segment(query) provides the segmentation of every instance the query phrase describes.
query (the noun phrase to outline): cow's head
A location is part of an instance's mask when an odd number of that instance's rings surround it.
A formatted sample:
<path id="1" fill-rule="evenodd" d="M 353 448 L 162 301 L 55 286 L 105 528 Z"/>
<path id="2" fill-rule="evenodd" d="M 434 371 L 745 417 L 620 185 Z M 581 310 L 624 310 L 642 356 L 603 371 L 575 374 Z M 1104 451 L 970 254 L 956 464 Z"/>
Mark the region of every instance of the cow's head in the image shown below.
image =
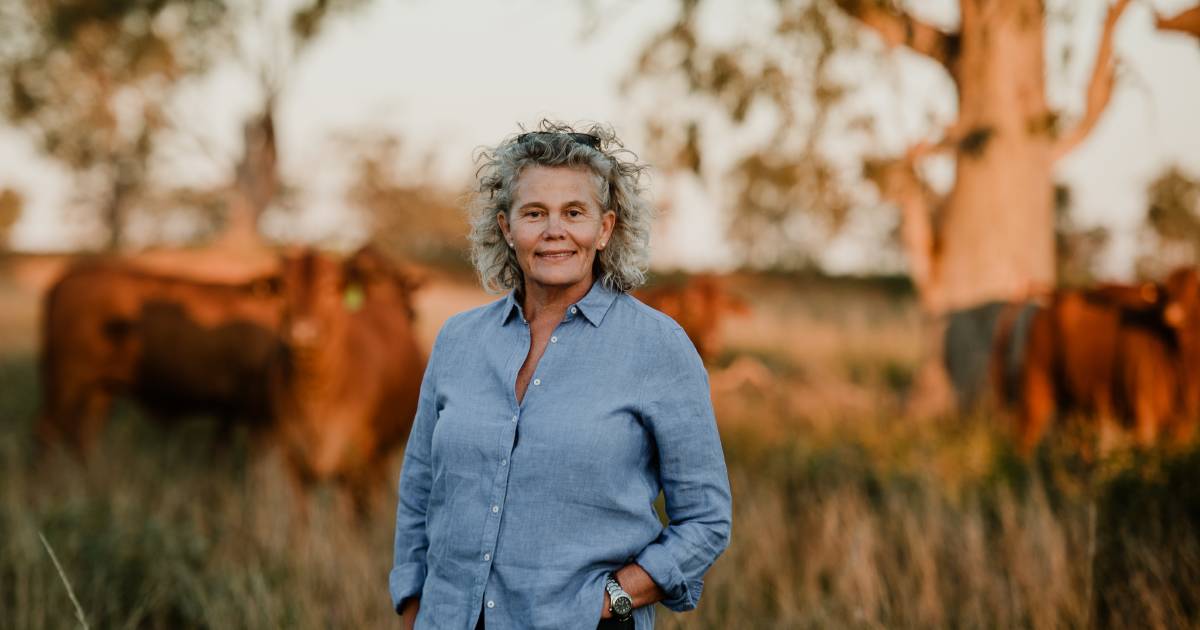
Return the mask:
<path id="1" fill-rule="evenodd" d="M 302 350 L 326 344 L 348 326 L 353 315 L 368 309 L 383 309 L 413 318 L 412 293 L 420 284 L 408 274 L 404 273 L 373 247 L 367 245 L 342 261 L 309 248 L 284 255 L 281 264 L 279 291 L 283 300 L 282 324 L 284 341 L 295 350 Z"/>
<path id="2" fill-rule="evenodd" d="M 401 269 L 372 245 L 366 245 L 357 250 L 346 260 L 345 265 L 349 286 L 358 288 L 365 296 L 384 304 L 395 305 L 404 309 L 410 318 L 414 316 L 413 294 L 423 283 L 411 273 Z"/>
<path id="3" fill-rule="evenodd" d="M 1164 313 L 1165 321 L 1180 332 L 1181 336 L 1200 334 L 1200 276 L 1194 268 L 1187 267 L 1174 270 L 1168 277 L 1165 283 L 1165 290 L 1168 298 Z"/>
<path id="4" fill-rule="evenodd" d="M 347 297 L 347 291 L 350 287 L 340 262 L 311 248 L 306 248 L 283 255 L 280 266 L 280 292 L 283 300 L 282 327 L 282 337 L 289 346 L 299 350 L 312 348 L 323 344 L 344 325 Z"/>

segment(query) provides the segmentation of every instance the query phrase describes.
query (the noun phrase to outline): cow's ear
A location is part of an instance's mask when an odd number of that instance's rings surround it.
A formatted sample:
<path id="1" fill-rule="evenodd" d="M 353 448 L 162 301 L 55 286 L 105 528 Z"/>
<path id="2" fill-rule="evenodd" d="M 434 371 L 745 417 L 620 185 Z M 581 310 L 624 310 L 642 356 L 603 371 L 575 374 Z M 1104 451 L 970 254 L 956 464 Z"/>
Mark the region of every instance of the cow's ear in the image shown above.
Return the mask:
<path id="1" fill-rule="evenodd" d="M 272 274 L 254 280 L 251 285 L 251 289 L 254 294 L 263 297 L 273 297 L 282 294 L 282 279 L 280 275 L 276 274 Z"/>
<path id="2" fill-rule="evenodd" d="M 429 276 L 428 272 L 410 265 L 397 270 L 396 276 L 401 282 L 405 290 L 410 293 L 418 291 L 429 283 Z"/>
<path id="3" fill-rule="evenodd" d="M 347 285 L 356 284 L 369 285 L 372 280 L 384 279 L 391 265 L 390 261 L 374 245 L 365 245 L 344 260 L 344 274 Z"/>

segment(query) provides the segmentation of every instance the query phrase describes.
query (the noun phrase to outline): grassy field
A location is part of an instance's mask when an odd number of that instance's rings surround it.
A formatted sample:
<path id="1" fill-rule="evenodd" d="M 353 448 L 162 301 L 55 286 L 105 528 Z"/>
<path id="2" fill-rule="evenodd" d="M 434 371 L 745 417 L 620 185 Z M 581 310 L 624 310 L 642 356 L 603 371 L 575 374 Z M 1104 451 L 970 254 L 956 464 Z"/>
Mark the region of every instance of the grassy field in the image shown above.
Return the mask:
<path id="1" fill-rule="evenodd" d="M 659 628 L 1190 627 L 1200 624 L 1200 452 L 1140 453 L 1118 447 L 1101 459 L 1079 457 L 1077 443 L 1090 439 L 1087 429 L 1057 431 L 1030 462 L 1014 456 L 999 417 L 908 419 L 900 414 L 918 352 L 918 320 L 903 292 L 758 277 L 742 283 L 755 315 L 728 323 L 726 348 L 713 370 L 714 395 L 734 489 L 734 541 L 709 574 L 699 610 L 680 615 L 661 609 Z M 92 628 L 356 628 L 394 625 L 387 594 L 394 500 L 385 494 L 361 521 L 330 491 L 299 503 L 272 454 L 251 456 L 239 445 L 216 444 L 202 419 L 167 430 L 142 420 L 132 408 L 119 409 L 96 456 L 85 464 L 57 456 L 36 461 L 29 449 L 37 387 L 31 343 L 13 343 L 0 363 L 0 628 L 61 628 L 76 625 L 74 608 L 38 534 L 52 545 Z M 423 338 L 449 312 L 480 298 L 467 289 L 442 286 L 421 302 Z M 8 322 L 7 339 L 28 339 L 31 311 Z"/>

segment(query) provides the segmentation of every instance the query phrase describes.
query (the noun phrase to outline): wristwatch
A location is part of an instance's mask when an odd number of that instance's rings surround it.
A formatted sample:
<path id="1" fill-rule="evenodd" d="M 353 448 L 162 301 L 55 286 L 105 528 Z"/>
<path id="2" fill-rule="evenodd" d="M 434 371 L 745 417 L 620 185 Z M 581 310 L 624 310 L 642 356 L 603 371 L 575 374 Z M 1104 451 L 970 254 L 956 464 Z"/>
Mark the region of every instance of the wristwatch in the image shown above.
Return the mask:
<path id="1" fill-rule="evenodd" d="M 607 578 L 605 587 L 610 597 L 610 611 L 619 621 L 626 621 L 631 617 L 632 607 L 632 597 L 624 590 L 616 579 L 614 574 L 610 573 Z"/>

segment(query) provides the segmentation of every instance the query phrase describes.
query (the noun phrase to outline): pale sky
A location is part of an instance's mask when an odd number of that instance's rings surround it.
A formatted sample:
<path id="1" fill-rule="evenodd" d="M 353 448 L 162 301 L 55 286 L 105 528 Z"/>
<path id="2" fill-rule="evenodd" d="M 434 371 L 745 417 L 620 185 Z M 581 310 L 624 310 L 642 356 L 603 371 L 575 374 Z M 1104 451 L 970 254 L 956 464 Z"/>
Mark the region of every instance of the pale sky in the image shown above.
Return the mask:
<path id="1" fill-rule="evenodd" d="M 297 237 L 350 242 L 361 236 L 338 196 L 348 157 L 332 148 L 331 136 L 383 128 L 400 134 L 414 170 L 427 169 L 447 185 L 463 187 L 471 174 L 473 148 L 494 142 L 543 116 L 571 120 L 608 120 L 635 151 L 640 141 L 640 118 L 616 91 L 617 80 L 630 68 L 643 40 L 671 20 L 672 2 L 610 2 L 601 27 L 588 37 L 581 26 L 581 3 L 522 0 L 500 4 L 454 0 L 378 0 L 365 10 L 331 23 L 320 41 L 305 53 L 288 79 L 278 120 L 284 175 L 305 189 L 305 211 L 296 224 L 267 226 L 268 230 Z M 1076 220 L 1083 225 L 1107 225 L 1115 237 L 1104 272 L 1121 278 L 1131 271 L 1135 233 L 1144 212 L 1145 183 L 1172 161 L 1200 175 L 1200 45 L 1185 37 L 1154 34 L 1148 6 L 1136 2 L 1120 25 L 1115 49 L 1123 61 L 1119 91 L 1091 139 L 1060 166 L 1059 176 L 1074 187 Z M 71 181 L 12 130 L 0 130 L 0 185 L 20 188 L 28 198 L 27 211 L 16 231 L 14 245 L 24 250 L 70 249 L 73 245 L 61 214 Z M 657 265 L 699 267 L 728 264 L 715 184 L 669 183 L 659 177 L 658 189 L 670 188 L 674 210 L 655 235 Z M 183 92 L 177 114 L 217 155 L 232 156 L 239 150 L 241 120 L 257 102 L 242 70 L 227 66 Z M 952 115 L 954 101 L 948 80 L 922 61 L 904 56 L 896 64 L 903 76 L 895 105 L 916 120 L 929 106 Z M 1050 96 L 1074 114 L 1079 108 L 1104 4 L 1083 1 L 1076 28 L 1068 34 L 1080 47 L 1064 83 L 1054 85 Z M 825 262 L 834 270 L 852 270 L 863 258 L 863 235 L 879 234 L 886 226 L 858 225 L 832 246 Z M 752 28 L 756 15 L 731 2 L 715 21 L 733 37 Z M 198 158 L 185 167 L 192 182 L 212 182 L 228 175 L 211 158 Z M 892 132 L 903 141 L 925 133 L 918 122 Z M 1187 3 L 1183 0 L 1156 0 L 1155 5 L 1168 11 Z"/>

